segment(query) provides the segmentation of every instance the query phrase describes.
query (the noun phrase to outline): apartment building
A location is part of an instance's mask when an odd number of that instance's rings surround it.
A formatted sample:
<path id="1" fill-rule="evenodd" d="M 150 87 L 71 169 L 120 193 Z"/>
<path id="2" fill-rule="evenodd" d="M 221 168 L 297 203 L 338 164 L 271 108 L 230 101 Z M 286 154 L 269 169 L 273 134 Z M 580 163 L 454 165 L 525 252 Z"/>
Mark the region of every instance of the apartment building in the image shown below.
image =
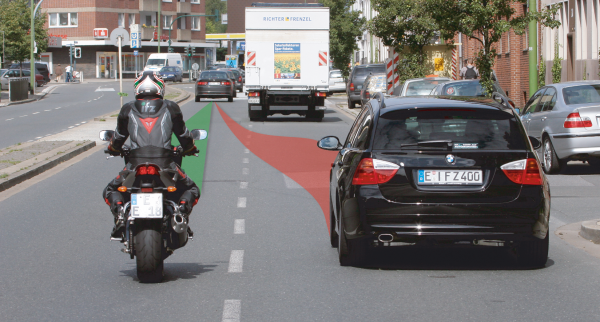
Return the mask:
<path id="1" fill-rule="evenodd" d="M 166 53 L 168 49 L 169 30 L 170 32 L 171 46 L 176 53 L 184 53 L 184 47 L 192 46 L 196 48 L 194 57 L 182 56 L 185 69 L 197 62 L 202 70 L 215 61 L 216 44 L 205 42 L 205 17 L 189 17 L 177 18 L 186 15 L 203 15 L 205 10 L 204 0 L 52 0 L 43 2 L 41 6 L 42 13 L 47 15 L 46 27 L 49 36 L 62 38 L 62 48 L 49 48 L 47 53 L 42 53 L 42 59 L 50 62 L 53 70 L 60 64 L 62 68 L 70 64 L 68 46 L 73 45 L 81 48 L 82 57 L 75 62 L 76 69 L 84 73 L 84 78 L 118 78 L 118 48 L 110 39 L 110 33 L 117 28 L 123 28 L 130 32 L 130 25 L 140 24 L 142 37 L 142 47 L 134 50 L 127 44 L 122 47 L 123 78 L 135 77 L 135 71 L 142 71 L 149 54 L 159 52 Z M 99 28 L 107 29 L 107 33 L 94 31 Z M 158 19 L 161 19 L 161 31 L 158 30 Z M 161 12 L 158 16 L 159 4 Z"/>

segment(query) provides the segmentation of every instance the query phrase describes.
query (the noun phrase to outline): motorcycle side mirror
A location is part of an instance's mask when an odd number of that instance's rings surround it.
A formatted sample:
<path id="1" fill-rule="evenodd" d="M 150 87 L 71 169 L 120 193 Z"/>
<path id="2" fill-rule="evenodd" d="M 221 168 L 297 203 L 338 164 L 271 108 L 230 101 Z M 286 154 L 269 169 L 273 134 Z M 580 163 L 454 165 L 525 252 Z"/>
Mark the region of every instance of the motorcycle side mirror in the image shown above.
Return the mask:
<path id="1" fill-rule="evenodd" d="M 111 141 L 114 136 L 114 131 L 112 130 L 103 130 L 99 132 L 99 136 L 100 140 L 105 141 Z"/>
<path id="2" fill-rule="evenodd" d="M 203 140 L 207 138 L 207 131 L 203 130 L 195 129 L 191 131 L 192 138 L 195 140 Z"/>

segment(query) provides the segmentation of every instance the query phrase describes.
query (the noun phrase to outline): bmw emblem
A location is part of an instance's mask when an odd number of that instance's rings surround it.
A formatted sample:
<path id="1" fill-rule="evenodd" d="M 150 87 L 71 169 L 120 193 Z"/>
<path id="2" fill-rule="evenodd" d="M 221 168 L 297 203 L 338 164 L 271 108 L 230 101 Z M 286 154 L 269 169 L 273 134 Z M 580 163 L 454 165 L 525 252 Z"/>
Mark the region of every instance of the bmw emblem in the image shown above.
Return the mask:
<path id="1" fill-rule="evenodd" d="M 453 165 L 456 163 L 456 159 L 454 155 L 450 154 L 448 154 L 445 159 L 448 164 Z"/>

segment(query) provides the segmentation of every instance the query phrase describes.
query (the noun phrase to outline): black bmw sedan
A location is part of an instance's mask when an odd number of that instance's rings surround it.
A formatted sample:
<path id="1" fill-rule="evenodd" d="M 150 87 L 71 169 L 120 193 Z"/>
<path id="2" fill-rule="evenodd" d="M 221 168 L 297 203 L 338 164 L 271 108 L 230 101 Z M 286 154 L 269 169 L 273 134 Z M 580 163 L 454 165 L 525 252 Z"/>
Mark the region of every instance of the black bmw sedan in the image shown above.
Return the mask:
<path id="1" fill-rule="evenodd" d="M 330 173 L 330 234 L 332 247 L 338 247 L 340 265 L 363 265 L 373 247 L 427 245 L 461 245 L 475 247 L 502 247 L 515 249 L 520 264 L 526 267 L 543 267 L 547 260 L 549 245 L 550 192 L 548 183 L 534 151 L 541 144 L 537 139 L 529 137 L 514 110 L 491 99 L 479 98 L 456 99 L 429 97 L 386 98 L 378 94 L 361 111 L 344 142 L 333 136 L 326 137 L 317 142 L 320 148 L 339 151 Z"/>
<path id="2" fill-rule="evenodd" d="M 228 102 L 233 102 L 233 98 L 235 95 L 235 86 L 226 71 L 219 71 L 211 70 L 209 71 L 205 71 L 201 73 L 197 80 L 195 92 L 195 101 L 199 103 L 201 98 L 228 98 Z"/>

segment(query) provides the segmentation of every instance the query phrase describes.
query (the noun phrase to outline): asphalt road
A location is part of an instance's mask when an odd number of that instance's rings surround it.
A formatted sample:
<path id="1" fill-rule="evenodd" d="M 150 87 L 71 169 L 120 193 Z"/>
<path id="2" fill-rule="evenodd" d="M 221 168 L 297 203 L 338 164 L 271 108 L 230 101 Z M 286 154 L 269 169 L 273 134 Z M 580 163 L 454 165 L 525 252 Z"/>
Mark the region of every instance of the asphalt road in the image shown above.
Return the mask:
<path id="1" fill-rule="evenodd" d="M 165 261 L 166 280 L 161 284 L 140 284 L 135 276 L 135 262 L 119 251 L 120 244 L 108 241 L 113 219 L 101 197 L 101 190 L 123 165 L 119 159 L 107 160 L 100 150 L 66 169 L 0 202 L 0 213 L 4 227 L 0 235 L 0 310 L 3 321 L 391 321 L 600 321 L 600 294 L 596 281 L 600 273 L 600 261 L 550 235 L 550 256 L 546 269 L 518 270 L 510 253 L 494 248 L 467 250 L 398 249 L 377 253 L 376 263 L 384 269 L 340 267 L 337 260 L 337 251 L 329 246 L 327 226 L 322 209 L 312 195 L 272 165 L 270 157 L 259 158 L 255 153 L 257 141 L 238 139 L 215 105 L 212 112 L 202 196 L 191 217 L 196 239 Z M 600 177 L 585 164 L 573 164 L 565 174 L 552 177 L 552 231 L 565 223 L 598 218 Z M 238 98 L 232 103 L 222 100 L 214 100 L 224 113 L 243 128 L 259 134 L 317 140 L 326 135 L 336 135 L 343 139 L 353 120 L 337 110 L 328 110 L 324 122 L 304 122 L 293 117 L 282 117 L 263 122 L 248 122 L 246 99 Z M 183 114 L 189 117 L 208 102 L 192 103 L 182 104 Z M 269 147 L 276 158 L 279 151 L 287 151 L 284 140 Z"/>
<path id="2" fill-rule="evenodd" d="M 64 131 L 70 128 L 75 127 L 92 119 L 120 109 L 119 82 L 92 82 L 81 84 L 71 84 L 49 83 L 49 85 L 60 85 L 43 99 L 35 102 L 7 106 L 0 108 L 0 149 L 18 143 L 37 139 Z M 125 80 L 123 85 L 124 91 L 130 95 L 124 98 L 124 102 L 132 99 L 133 91 L 132 80 Z"/>

